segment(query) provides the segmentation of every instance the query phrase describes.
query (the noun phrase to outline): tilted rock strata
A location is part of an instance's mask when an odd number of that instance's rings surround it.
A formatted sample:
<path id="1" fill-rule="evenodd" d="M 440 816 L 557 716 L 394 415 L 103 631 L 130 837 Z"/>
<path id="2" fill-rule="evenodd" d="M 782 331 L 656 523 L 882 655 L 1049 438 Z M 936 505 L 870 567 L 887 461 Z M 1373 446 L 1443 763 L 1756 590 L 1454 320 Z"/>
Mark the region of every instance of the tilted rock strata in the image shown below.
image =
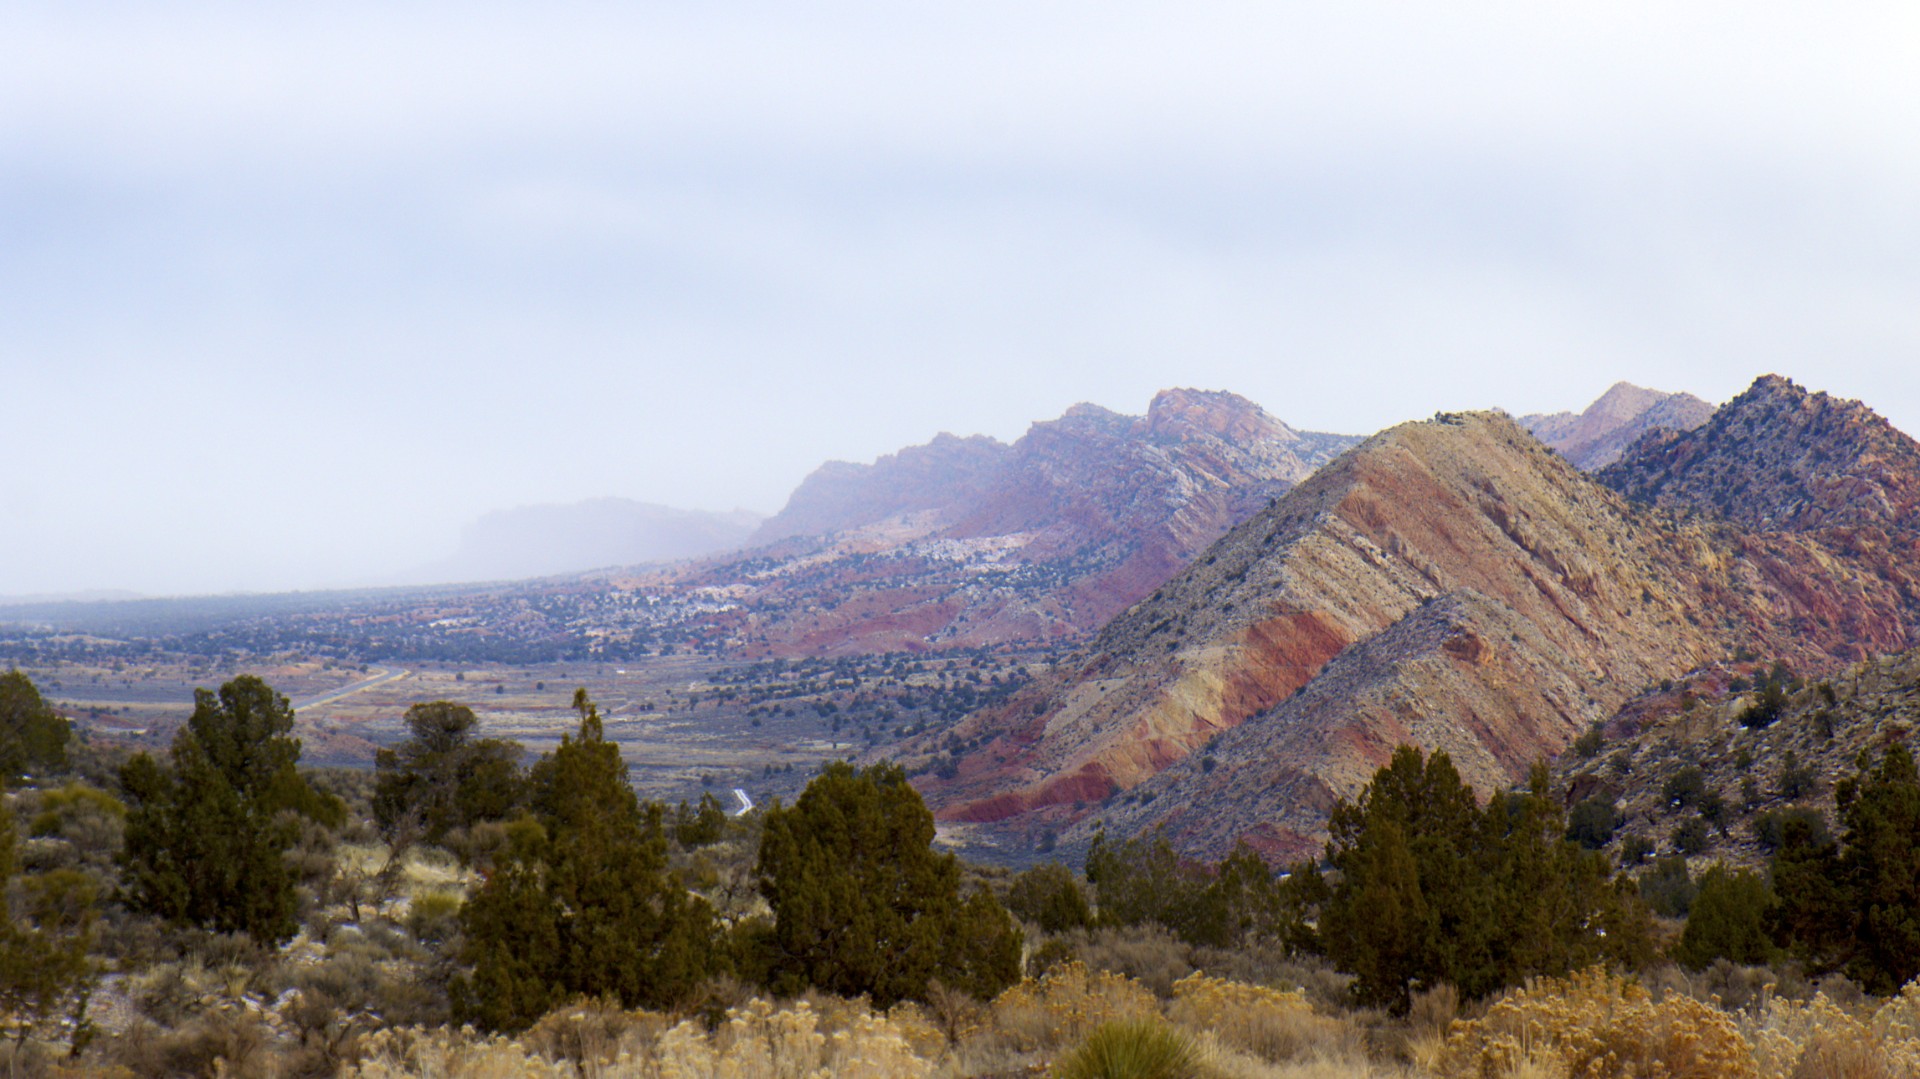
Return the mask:
<path id="1" fill-rule="evenodd" d="M 1902 592 L 1809 537 L 1756 535 L 1716 522 L 1634 507 L 1553 454 L 1502 414 L 1472 414 L 1401 426 L 1375 437 L 1230 533 L 1185 571 L 1109 625 L 1082 656 L 994 713 L 969 718 L 955 734 L 990 743 L 961 761 L 953 780 L 923 779 L 925 792 L 945 819 L 1053 827 L 1080 820 L 1079 839 L 1099 824 L 1129 832 L 1165 825 L 1187 851 L 1216 855 L 1243 837 L 1277 858 L 1307 853 L 1319 842 L 1330 798 L 1352 794 L 1400 741 L 1446 750 L 1482 790 L 1509 784 L 1646 685 L 1756 642 L 1809 668 L 1909 642 L 1911 605 Z"/>

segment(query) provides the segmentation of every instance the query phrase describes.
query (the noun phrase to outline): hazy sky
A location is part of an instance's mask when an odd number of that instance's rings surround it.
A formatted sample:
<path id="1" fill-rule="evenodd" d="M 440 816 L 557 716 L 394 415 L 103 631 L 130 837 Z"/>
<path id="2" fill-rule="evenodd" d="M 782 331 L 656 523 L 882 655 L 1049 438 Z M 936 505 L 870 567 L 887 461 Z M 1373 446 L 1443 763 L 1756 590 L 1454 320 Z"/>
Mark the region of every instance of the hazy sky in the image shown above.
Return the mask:
<path id="1" fill-rule="evenodd" d="M 0 594 L 121 587 L 150 592 L 295 588 L 373 581 L 448 553 L 463 523 L 490 509 L 611 494 L 687 507 L 771 511 L 823 459 L 865 460 L 945 430 L 1010 438 L 1081 399 L 1136 413 L 1159 387 L 1237 390 L 1298 427 L 1359 433 L 1446 408 L 1577 409 L 1618 378 L 1723 400 L 1769 369 L 1873 405 L 1908 431 L 1920 431 L 1920 17 L 1912 4 L 1379 4 L 1020 2 L 266 5 L 6 3 L 0 24 Z"/>

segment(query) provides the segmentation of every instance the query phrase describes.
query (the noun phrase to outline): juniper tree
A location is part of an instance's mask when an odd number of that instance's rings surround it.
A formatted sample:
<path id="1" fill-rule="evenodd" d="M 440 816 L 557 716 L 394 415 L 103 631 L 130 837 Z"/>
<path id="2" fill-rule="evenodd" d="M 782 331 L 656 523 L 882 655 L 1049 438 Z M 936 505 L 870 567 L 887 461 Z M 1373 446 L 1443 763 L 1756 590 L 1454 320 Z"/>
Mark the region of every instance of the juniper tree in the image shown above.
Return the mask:
<path id="1" fill-rule="evenodd" d="M 0 776 L 13 777 L 30 770 L 58 770 L 66 765 L 66 746 L 70 737 L 70 723 L 47 705 L 28 676 L 16 669 L 0 675 Z"/>
<path id="2" fill-rule="evenodd" d="M 656 803 L 640 805 L 617 745 L 606 740 L 598 710 L 581 690 L 574 696 L 581 727 L 530 770 L 529 787 L 533 819 L 511 824 L 509 850 L 461 914 L 467 942 L 462 955 L 473 971 L 456 986 L 456 1002 L 464 1015 L 494 1029 L 516 1029 L 532 1022 L 553 1003 L 572 996 L 614 997 L 629 1007 L 663 1008 L 683 1001 L 710 971 L 715 954 L 713 916 L 705 902 L 691 895 L 668 868 L 663 809 Z"/>
<path id="3" fill-rule="evenodd" d="M 1701 876 L 1675 956 L 1683 965 L 1695 970 L 1703 969 L 1719 958 L 1741 964 L 1762 965 L 1774 961 L 1778 952 L 1769 935 L 1769 922 L 1775 900 L 1765 878 L 1746 870 L 1733 871 L 1716 864 Z"/>
<path id="4" fill-rule="evenodd" d="M 288 701 L 255 676 L 243 676 L 221 686 L 219 691 L 196 690 L 194 711 L 173 741 L 168 768 L 143 752 L 122 767 L 121 782 L 133 804 L 126 826 L 124 859 L 129 895 L 136 905 L 175 922 L 226 932 L 245 932 L 261 942 L 276 944 L 292 936 L 296 928 L 294 878 L 283 857 L 297 839 L 299 815 L 336 828 L 345 818 L 342 802 L 311 787 L 297 770 L 301 742 L 289 736 L 295 717 Z"/>
<path id="5" fill-rule="evenodd" d="M 12 1060 L 18 1061 L 23 1044 L 39 1029 L 64 1017 L 81 1024 L 95 972 L 88 958 L 98 895 L 89 876 L 73 869 L 57 869 L 15 882 L 16 834 L 11 813 L 0 808 L 0 1013 L 15 1043 Z"/>
<path id="6" fill-rule="evenodd" d="M 899 766 L 884 763 L 859 772 L 846 762 L 834 762 L 811 782 L 791 809 L 773 804 L 766 813 L 757 873 L 773 913 L 771 978 L 774 991 L 794 994 L 810 986 L 848 996 L 867 994 L 882 1008 L 907 998 L 923 998 L 934 981 L 986 998 L 1017 979 L 1021 936 L 1004 909 L 984 890 L 962 900 L 956 857 L 932 850 L 933 818 Z"/>
<path id="7" fill-rule="evenodd" d="M 1789 820 L 1784 826 L 1781 848 L 1774 858 L 1774 879 L 1781 906 L 1777 921 L 1779 933 L 1819 969 L 1839 969 L 1874 993 L 1891 993 L 1920 975 L 1920 849 L 1920 773 L 1908 748 L 1898 744 L 1889 747 L 1875 768 L 1863 750 L 1857 775 L 1841 781 L 1834 791 L 1843 831 L 1839 844 L 1824 843 L 1807 823 Z"/>
<path id="8" fill-rule="evenodd" d="M 1417 748 L 1402 746 L 1355 800 L 1338 803 L 1331 816 L 1327 860 L 1337 873 L 1321 904 L 1317 938 L 1336 966 L 1355 975 L 1352 991 L 1357 1002 L 1405 1012 L 1413 989 L 1448 983 L 1475 997 L 1540 973 L 1554 974 L 1604 959 L 1638 962 L 1647 952 L 1648 924 L 1637 899 L 1609 877 L 1602 856 L 1566 839 L 1566 819 L 1547 794 L 1544 769 L 1536 769 L 1528 792 L 1495 795 L 1483 812 L 1443 751 L 1424 759 Z"/>
<path id="9" fill-rule="evenodd" d="M 524 779 L 519 768 L 520 747 L 511 741 L 475 738 L 479 720 L 468 706 L 444 700 L 414 704 L 404 717 L 412 737 L 394 748 L 376 752 L 377 779 L 372 803 L 376 821 L 390 839 L 401 840 L 415 834 L 427 843 L 441 843 L 450 832 L 487 820 L 502 820 L 510 817 L 524 797 Z"/>

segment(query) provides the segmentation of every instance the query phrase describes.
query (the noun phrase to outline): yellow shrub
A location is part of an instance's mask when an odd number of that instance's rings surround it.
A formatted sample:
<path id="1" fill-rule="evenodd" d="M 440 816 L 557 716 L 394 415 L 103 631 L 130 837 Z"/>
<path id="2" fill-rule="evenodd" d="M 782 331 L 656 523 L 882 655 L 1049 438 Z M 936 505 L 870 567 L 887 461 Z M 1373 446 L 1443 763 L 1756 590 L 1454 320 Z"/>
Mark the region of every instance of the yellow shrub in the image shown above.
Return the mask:
<path id="1" fill-rule="evenodd" d="M 1002 993 L 992 1004 L 993 1021 L 999 1033 L 1021 1051 L 1052 1050 L 1082 1042 L 1096 1028 L 1105 1023 L 1159 1018 L 1159 1006 L 1152 992 L 1131 978 L 1109 972 L 1091 972 L 1079 961 L 1057 965 L 1039 979 L 1027 979 Z"/>
<path id="2" fill-rule="evenodd" d="M 1315 1014 L 1303 994 L 1220 979 L 1196 973 L 1176 982 L 1169 1018 L 1197 1033 L 1210 1032 L 1223 1044 L 1277 1063 L 1313 1054 L 1330 1057 L 1359 1055 L 1359 1034 L 1343 1020 Z"/>
<path id="3" fill-rule="evenodd" d="M 1691 998 L 1672 996 L 1655 1004 L 1642 986 L 1596 967 L 1564 978 L 1541 978 L 1497 1001 L 1481 1019 L 1453 1024 L 1438 1069 L 1443 1076 L 1499 1079 L 1519 1072 L 1601 1079 L 1758 1079 L 1754 1055 L 1729 1015 Z"/>
<path id="4" fill-rule="evenodd" d="M 1849 1012 L 1819 993 L 1809 1002 L 1770 1000 L 1759 1016 L 1743 1019 L 1744 1032 L 1753 1049 L 1761 1079 L 1908 1079 L 1920 1075 L 1920 986 L 1910 986 L 1866 1020 Z"/>

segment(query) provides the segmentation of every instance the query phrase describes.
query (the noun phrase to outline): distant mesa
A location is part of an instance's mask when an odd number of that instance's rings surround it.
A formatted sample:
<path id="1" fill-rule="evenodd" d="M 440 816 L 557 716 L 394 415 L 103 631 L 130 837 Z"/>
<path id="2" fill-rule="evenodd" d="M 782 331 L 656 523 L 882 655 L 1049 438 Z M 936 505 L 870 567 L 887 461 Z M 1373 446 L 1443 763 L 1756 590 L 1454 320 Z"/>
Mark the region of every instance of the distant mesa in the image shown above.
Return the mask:
<path id="1" fill-rule="evenodd" d="M 1633 443 L 1652 431 L 1687 432 L 1705 423 L 1714 412 L 1714 406 L 1690 394 L 1653 391 L 1623 381 L 1617 383 L 1581 413 L 1530 414 L 1519 419 L 1522 426 L 1584 471 L 1595 471 L 1615 462 Z"/>
<path id="2" fill-rule="evenodd" d="M 765 518 L 744 510 L 722 513 L 686 510 L 618 498 L 602 498 L 567 504 L 525 506 L 486 514 L 463 530 L 460 552 L 413 575 L 421 581 L 482 581 L 526 579 L 611 567 L 680 560 L 711 555 L 742 546 Z"/>

